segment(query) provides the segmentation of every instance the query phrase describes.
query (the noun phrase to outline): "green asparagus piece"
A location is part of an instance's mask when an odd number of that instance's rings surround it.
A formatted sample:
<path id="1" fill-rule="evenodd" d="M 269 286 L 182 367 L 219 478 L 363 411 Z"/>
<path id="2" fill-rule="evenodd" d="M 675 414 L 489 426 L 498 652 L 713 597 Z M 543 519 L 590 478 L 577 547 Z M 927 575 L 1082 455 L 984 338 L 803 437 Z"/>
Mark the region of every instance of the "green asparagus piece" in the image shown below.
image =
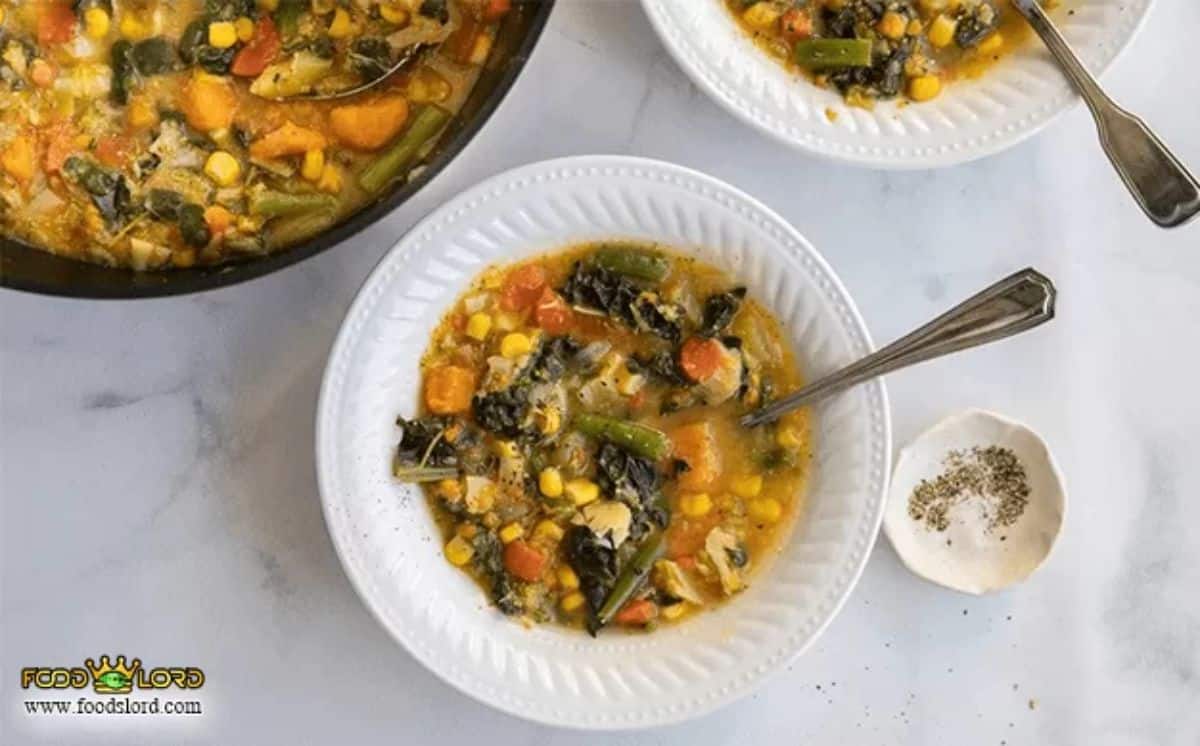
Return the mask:
<path id="1" fill-rule="evenodd" d="M 424 467 L 404 466 L 396 464 L 393 470 L 394 476 L 402 482 L 432 482 L 456 478 L 459 474 L 458 469 L 446 467 Z"/>
<path id="2" fill-rule="evenodd" d="M 797 63 L 811 69 L 818 69 L 840 67 L 869 67 L 872 63 L 872 42 L 867 39 L 808 39 L 797 42 L 794 48 L 794 56 Z"/>
<path id="3" fill-rule="evenodd" d="M 598 251 L 594 257 L 597 264 L 611 271 L 649 281 L 659 282 L 667 275 L 670 266 L 668 260 L 658 254 L 642 250 L 618 247 L 607 247 Z"/>
<path id="4" fill-rule="evenodd" d="M 313 193 L 291 193 L 268 190 L 261 190 L 250 194 L 249 207 L 251 213 L 266 217 L 276 217 L 312 211 L 330 211 L 337 207 L 336 199 L 328 195 Z"/>
<path id="5" fill-rule="evenodd" d="M 621 572 L 601 607 L 597 612 L 594 620 L 589 620 L 589 631 L 594 634 L 597 630 L 607 625 L 624 605 L 643 585 L 657 560 L 662 557 L 665 551 L 665 533 L 657 530 L 647 536 L 637 551 L 629 560 Z"/>
<path id="6" fill-rule="evenodd" d="M 576 429 L 588 436 L 609 441 L 639 456 L 656 461 L 662 459 L 671 451 L 672 443 L 666 434 L 648 426 L 594 414 L 578 414 L 574 421 Z"/>
<path id="7" fill-rule="evenodd" d="M 407 129 L 382 155 L 363 170 L 358 179 L 360 185 L 367 193 L 378 193 L 395 179 L 402 175 L 417 157 L 425 144 L 438 134 L 451 116 L 449 112 L 436 106 L 429 105 L 420 109 Z"/>

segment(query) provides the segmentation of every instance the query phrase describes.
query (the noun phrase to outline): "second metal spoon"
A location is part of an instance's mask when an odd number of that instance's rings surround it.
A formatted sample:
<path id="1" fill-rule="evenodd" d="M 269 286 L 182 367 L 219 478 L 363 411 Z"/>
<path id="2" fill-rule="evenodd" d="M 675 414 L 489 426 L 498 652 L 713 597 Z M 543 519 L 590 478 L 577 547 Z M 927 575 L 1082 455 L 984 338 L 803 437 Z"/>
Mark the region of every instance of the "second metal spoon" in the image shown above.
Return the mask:
<path id="1" fill-rule="evenodd" d="M 1016 273 L 982 291 L 925 325 L 885 347 L 771 404 L 742 417 L 739 423 L 747 428 L 773 421 L 784 414 L 811 402 L 842 391 L 869 379 L 918 363 L 965 349 L 990 343 L 1036 327 L 1054 318 L 1056 290 L 1051 280 L 1030 267 Z"/>
<path id="2" fill-rule="evenodd" d="M 1089 107 L 1097 124 L 1102 147 L 1132 195 L 1151 220 L 1161 227 L 1168 228 L 1182 225 L 1200 213 L 1200 183 L 1141 119 L 1117 105 L 1103 90 L 1075 53 L 1037 0 L 1010 0 L 1011 4 L 1023 15 L 1041 38 Z"/>

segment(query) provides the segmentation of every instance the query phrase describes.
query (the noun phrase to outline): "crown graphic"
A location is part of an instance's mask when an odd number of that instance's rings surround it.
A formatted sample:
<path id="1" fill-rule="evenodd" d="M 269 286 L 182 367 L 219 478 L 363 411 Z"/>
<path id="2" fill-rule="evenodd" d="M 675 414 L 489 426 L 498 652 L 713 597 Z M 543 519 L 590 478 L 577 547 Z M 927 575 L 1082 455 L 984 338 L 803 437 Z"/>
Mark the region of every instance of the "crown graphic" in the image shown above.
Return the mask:
<path id="1" fill-rule="evenodd" d="M 102 655 L 98 667 L 90 657 L 84 662 L 93 677 L 93 688 L 96 693 L 109 694 L 126 694 L 131 692 L 133 677 L 142 665 L 140 659 L 134 658 L 131 665 L 127 664 L 124 655 L 117 656 L 115 665 L 111 663 L 107 655 Z"/>

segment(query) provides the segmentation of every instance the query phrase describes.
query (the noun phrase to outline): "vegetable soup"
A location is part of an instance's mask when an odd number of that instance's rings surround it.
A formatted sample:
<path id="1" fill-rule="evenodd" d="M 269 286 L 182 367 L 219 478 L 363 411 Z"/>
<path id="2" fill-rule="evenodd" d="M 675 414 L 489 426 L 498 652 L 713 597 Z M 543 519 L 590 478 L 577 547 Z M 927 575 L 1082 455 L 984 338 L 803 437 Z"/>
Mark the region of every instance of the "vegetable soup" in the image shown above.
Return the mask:
<path id="1" fill-rule="evenodd" d="M 771 426 L 746 431 L 737 417 L 800 385 L 802 379 L 775 318 L 723 272 L 695 260 L 650 246 L 608 243 L 582 246 L 483 273 L 441 321 L 421 362 L 423 385 L 420 415 L 397 422 L 403 431 L 394 464 L 400 480 L 422 483 L 444 533 L 444 558 L 474 576 L 500 611 L 530 622 L 556 622 L 594 632 L 610 624 L 646 630 L 723 602 L 745 588 L 754 569 L 764 563 L 785 526 L 799 513 L 810 456 L 809 413 L 798 412 Z"/>
<path id="2" fill-rule="evenodd" d="M 731 12 L 762 49 L 789 67 L 807 73 L 816 84 L 837 89 L 850 104 L 870 109 L 877 100 L 900 96 L 917 103 L 939 97 L 945 83 L 959 77 L 975 77 L 1030 36 L 1030 30 L 1019 14 L 1007 6 L 1007 0 L 724 0 Z"/>
<path id="3" fill-rule="evenodd" d="M 266 253 L 311 237 L 365 206 L 418 167 L 473 86 L 509 0 L 0 0 L 0 232 L 69 258 L 142 270 L 212 264 Z M 314 96 L 349 90 L 370 82 L 403 62 L 402 72 L 357 96 L 336 101 L 313 101 Z"/>

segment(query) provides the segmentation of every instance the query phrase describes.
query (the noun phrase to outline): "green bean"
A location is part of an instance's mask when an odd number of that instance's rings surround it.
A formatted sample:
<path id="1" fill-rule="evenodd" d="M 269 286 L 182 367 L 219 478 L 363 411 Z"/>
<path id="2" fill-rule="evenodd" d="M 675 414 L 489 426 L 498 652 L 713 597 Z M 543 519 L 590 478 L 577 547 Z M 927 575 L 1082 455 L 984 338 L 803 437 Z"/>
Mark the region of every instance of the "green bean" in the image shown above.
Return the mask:
<path id="1" fill-rule="evenodd" d="M 275 217 L 313 211 L 326 211 L 334 209 L 337 203 L 335 199 L 329 195 L 314 193 L 291 193 L 268 190 L 262 190 L 251 194 L 249 201 L 249 208 L 252 214 L 267 217 Z"/>
<path id="2" fill-rule="evenodd" d="M 637 551 L 629 560 L 621 572 L 601 607 L 596 613 L 594 620 L 589 620 L 589 632 L 594 633 L 599 629 L 611 622 L 620 609 L 643 585 L 657 560 L 662 557 L 665 551 L 665 534 L 657 530 L 647 536 Z"/>
<path id="3" fill-rule="evenodd" d="M 649 281 L 657 282 L 663 280 L 670 268 L 669 261 L 657 253 L 630 248 L 616 247 L 607 247 L 598 251 L 594 256 L 597 264 L 611 271 Z"/>
<path id="4" fill-rule="evenodd" d="M 360 185 L 367 193 L 377 193 L 397 178 L 401 176 L 416 158 L 425 144 L 438 134 L 450 117 L 450 113 L 443 109 L 430 105 L 420 109 L 407 129 L 380 157 L 366 167 L 358 179 Z"/>
<path id="5" fill-rule="evenodd" d="M 869 67 L 872 63 L 872 42 L 867 39 L 808 39 L 797 42 L 794 48 L 795 61 L 802 66 L 812 69 L 819 69 L 835 67 Z"/>
<path id="6" fill-rule="evenodd" d="M 309 3 L 304 0 L 281 0 L 275 14 L 275 21 L 282 39 L 287 40 L 299 32 L 299 21 Z"/>
<path id="7" fill-rule="evenodd" d="M 434 482 L 458 477 L 459 472 L 456 468 L 440 467 L 407 467 L 396 464 L 393 471 L 396 478 L 404 482 Z"/>
<path id="8" fill-rule="evenodd" d="M 332 225 L 337 217 L 337 213 L 331 209 L 322 209 L 313 211 L 284 216 L 270 222 L 267 228 L 267 238 L 272 248 L 280 248 L 310 237 Z"/>
<path id="9" fill-rule="evenodd" d="M 594 414 L 578 414 L 574 421 L 576 429 L 586 435 L 611 442 L 639 456 L 656 461 L 666 456 L 671 451 L 671 443 L 666 434 L 648 426 Z"/>

